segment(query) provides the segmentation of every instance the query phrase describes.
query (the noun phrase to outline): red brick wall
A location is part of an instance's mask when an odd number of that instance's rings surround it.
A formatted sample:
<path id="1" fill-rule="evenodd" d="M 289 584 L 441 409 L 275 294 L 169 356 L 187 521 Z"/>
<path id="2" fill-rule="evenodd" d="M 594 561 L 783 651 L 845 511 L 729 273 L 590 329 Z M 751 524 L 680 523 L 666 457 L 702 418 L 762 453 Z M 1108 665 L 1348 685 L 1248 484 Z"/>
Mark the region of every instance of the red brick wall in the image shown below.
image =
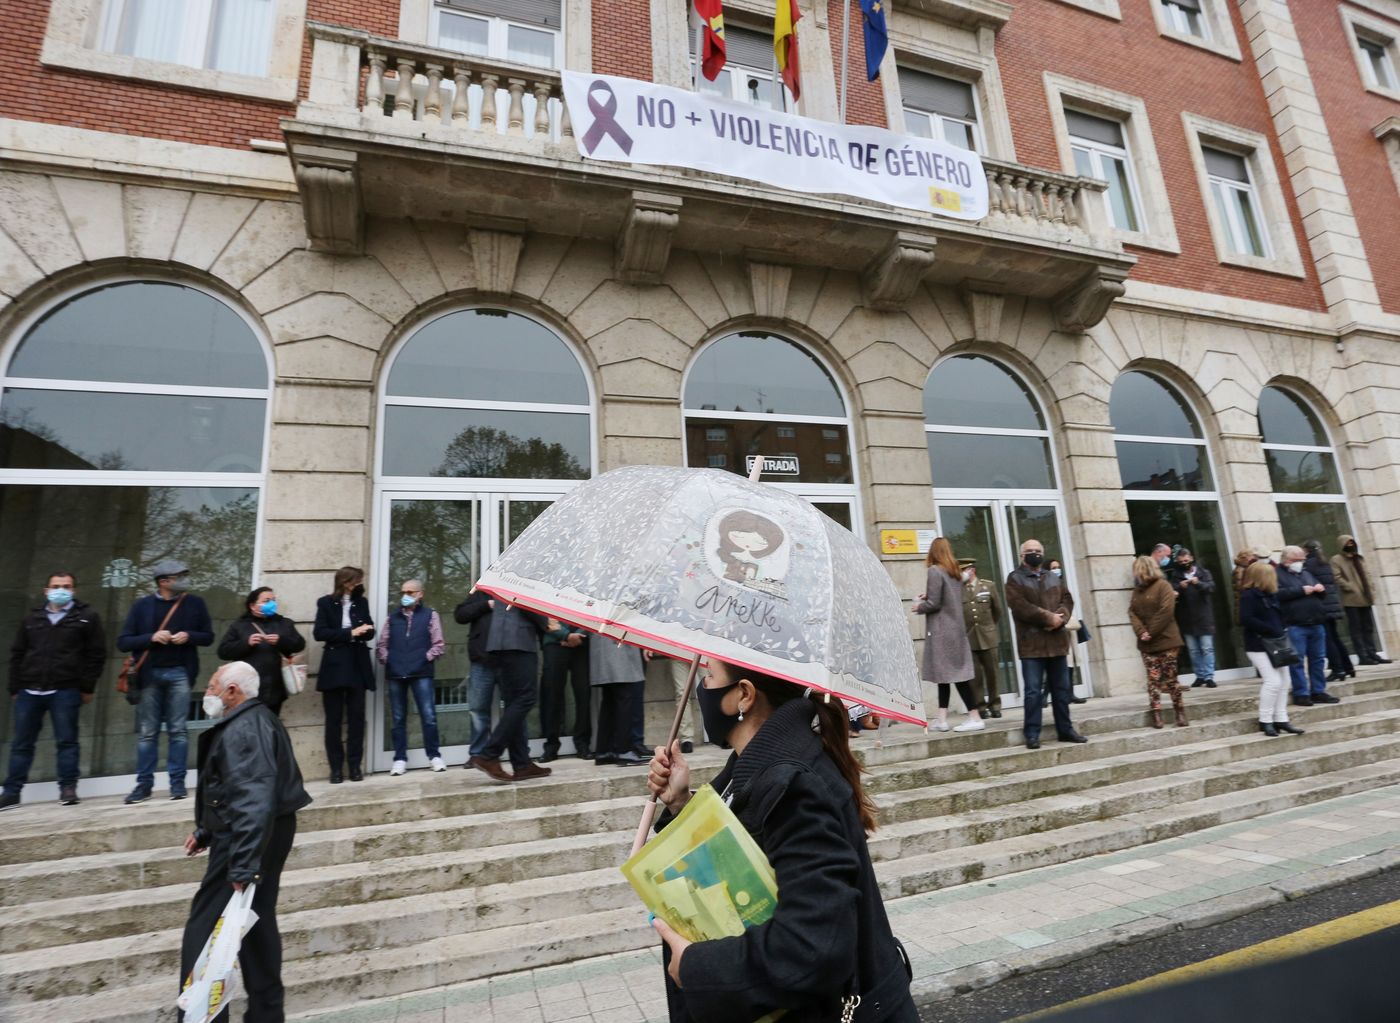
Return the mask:
<path id="1" fill-rule="evenodd" d="M 1292 0 L 1293 18 L 1346 187 L 1384 310 L 1400 314 L 1400 192 L 1381 143 L 1373 134 L 1373 128 L 1388 117 L 1400 114 L 1400 103 L 1367 91 L 1356 63 L 1345 26 L 1335 3 L 1318 0 Z M 1393 30 L 1400 36 L 1400 23 Z"/>
<path id="2" fill-rule="evenodd" d="M 997 56 L 1006 96 L 1018 160 L 1024 164 L 1059 169 L 1060 161 L 1051 125 L 1043 72 L 1049 70 L 1144 99 L 1171 201 L 1171 210 L 1182 252 L 1179 256 L 1133 248 L 1139 259 L 1132 276 L 1143 281 L 1315 309 L 1322 309 L 1322 299 L 1280 152 L 1272 147 L 1307 272 L 1305 280 L 1222 265 L 1216 255 L 1196 174 L 1190 159 L 1181 114 L 1185 110 L 1273 137 L 1273 125 L 1235 4 L 1228 3 L 1244 59 L 1238 63 L 1195 46 L 1160 37 L 1147 0 L 1121 0 L 1122 21 L 1114 21 L 1054 0 L 1022 0 L 997 39 Z"/>
<path id="3" fill-rule="evenodd" d="M 649 80 L 653 77 L 650 1 L 646 0 L 594 0 L 592 10 L 593 70 L 598 73 Z M 678 3 L 684 0 L 671 0 Z"/>
<path id="4" fill-rule="evenodd" d="M 849 67 L 846 122 L 852 124 L 874 125 L 880 127 L 888 127 L 882 90 L 880 81 L 868 82 L 866 78 L 864 42 L 861 12 L 857 0 L 845 0 L 850 6 L 850 31 L 847 49 Z M 828 22 L 832 64 L 839 69 L 841 56 L 841 31 L 843 15 L 842 0 L 828 0 Z M 838 69 L 836 84 L 838 103 L 841 90 L 841 81 Z"/>

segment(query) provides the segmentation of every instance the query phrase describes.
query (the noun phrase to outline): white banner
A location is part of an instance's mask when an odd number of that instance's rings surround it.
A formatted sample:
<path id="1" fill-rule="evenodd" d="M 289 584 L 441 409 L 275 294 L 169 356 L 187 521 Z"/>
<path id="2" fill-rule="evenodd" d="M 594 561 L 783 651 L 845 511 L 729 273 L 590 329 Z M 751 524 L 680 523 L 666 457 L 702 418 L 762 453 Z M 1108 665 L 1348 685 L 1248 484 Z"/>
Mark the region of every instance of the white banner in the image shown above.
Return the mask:
<path id="1" fill-rule="evenodd" d="M 978 220 L 987 214 L 987 184 L 978 154 L 935 140 L 900 135 L 874 127 L 842 125 L 793 115 L 633 79 L 563 71 L 563 86 L 580 154 L 589 159 L 648 165 L 680 166 L 756 181 L 799 192 L 841 194 L 966 220 Z"/>

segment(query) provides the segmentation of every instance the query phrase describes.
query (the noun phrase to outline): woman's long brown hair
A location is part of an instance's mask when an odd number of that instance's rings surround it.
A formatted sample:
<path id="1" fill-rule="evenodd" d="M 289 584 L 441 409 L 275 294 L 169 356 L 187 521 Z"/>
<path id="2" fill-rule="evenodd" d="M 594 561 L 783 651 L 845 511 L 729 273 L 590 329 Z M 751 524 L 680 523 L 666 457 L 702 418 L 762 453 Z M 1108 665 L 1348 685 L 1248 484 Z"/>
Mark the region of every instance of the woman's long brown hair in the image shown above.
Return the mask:
<path id="1" fill-rule="evenodd" d="M 860 780 L 864 767 L 851 751 L 849 739 L 850 721 L 842 700 L 813 690 L 809 698 L 816 708 L 819 734 L 824 751 L 835 764 L 852 790 L 861 824 L 867 833 L 873 833 L 877 828 L 876 807 Z M 724 668 L 728 678 L 734 681 L 748 679 L 764 696 L 774 710 L 792 700 L 802 698 L 803 687 L 747 668 L 726 664 Z"/>
<path id="2" fill-rule="evenodd" d="M 338 597 L 346 595 L 357 585 L 363 582 L 364 576 L 363 570 L 354 566 L 344 566 L 337 570 L 334 577 L 333 594 Z"/>
<path id="3" fill-rule="evenodd" d="M 941 536 L 934 539 L 930 545 L 926 557 L 926 567 L 938 567 L 955 580 L 961 578 L 962 569 L 959 565 L 949 541 Z"/>

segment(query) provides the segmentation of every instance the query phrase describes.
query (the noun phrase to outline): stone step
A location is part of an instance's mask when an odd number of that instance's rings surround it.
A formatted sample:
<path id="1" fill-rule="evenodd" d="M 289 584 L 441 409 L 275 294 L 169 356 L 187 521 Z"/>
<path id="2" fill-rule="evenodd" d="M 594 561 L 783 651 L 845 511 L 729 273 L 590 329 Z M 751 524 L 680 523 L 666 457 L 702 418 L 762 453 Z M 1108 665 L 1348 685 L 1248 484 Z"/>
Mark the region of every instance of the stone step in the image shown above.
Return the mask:
<path id="1" fill-rule="evenodd" d="M 628 831 L 590 838 L 556 839 L 462 855 L 443 865 L 436 856 L 386 862 L 369 880 L 354 866 L 298 872 L 284 878 L 282 929 L 287 960 L 332 950 L 353 951 L 388 943 L 424 941 L 435 934 L 490 930 L 502 920 L 520 921 L 572 915 L 585 906 L 600 910 L 625 907 L 633 898 L 615 868 L 625 855 Z M 894 824 L 871 837 L 871 852 L 877 862 L 902 864 L 934 852 L 975 849 L 1034 834 L 1061 830 L 1108 818 L 1126 818 L 1148 810 L 1183 806 L 1222 794 L 1312 777 L 1400 757 L 1400 737 L 1394 726 L 1400 712 L 1388 712 L 1369 723 L 1384 734 L 1305 749 L 1295 744 L 1275 753 L 1234 764 L 1109 785 L 1073 796 L 1049 796 L 988 810 Z M 118 896 L 104 896 L 7 911 L 0 925 L 8 948 L 22 947 L 26 938 L 54 940 L 66 933 L 88 939 L 65 948 L 66 964 L 55 964 L 48 948 L 0 956 L 0 990 L 28 1001 L 36 991 L 73 995 L 113 968 L 136 981 L 149 969 L 159 975 L 172 969 L 189 892 L 177 887 Z M 164 924 L 172 929 L 157 935 L 143 935 L 135 948 L 132 933 L 103 938 L 106 929 L 146 930 Z M 460 878 L 463 886 L 421 893 L 421 887 L 435 887 L 438 869 Z M 382 900 L 360 904 L 365 883 L 384 885 Z M 532 861 L 534 857 L 555 859 L 553 877 Z M 1258 739 L 1276 751 L 1286 740 Z M 579 873 L 565 872 L 561 859 Z"/>

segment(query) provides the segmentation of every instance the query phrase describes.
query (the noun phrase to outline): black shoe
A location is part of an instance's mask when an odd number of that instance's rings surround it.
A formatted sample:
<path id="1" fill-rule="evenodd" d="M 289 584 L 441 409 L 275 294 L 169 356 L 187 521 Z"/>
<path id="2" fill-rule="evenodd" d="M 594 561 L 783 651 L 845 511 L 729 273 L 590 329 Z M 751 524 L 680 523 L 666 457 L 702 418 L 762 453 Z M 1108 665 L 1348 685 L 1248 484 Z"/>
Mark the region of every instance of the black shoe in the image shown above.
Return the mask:
<path id="1" fill-rule="evenodd" d="M 138 785 L 124 800 L 124 804 L 134 804 L 142 802 L 150 798 L 151 794 L 151 789 Z"/>
<path id="2" fill-rule="evenodd" d="M 1293 706 L 1310 707 L 1314 705 L 1313 699 L 1305 696 L 1298 696 L 1294 695 L 1291 699 Z"/>
<path id="3" fill-rule="evenodd" d="M 348 768 L 348 779 L 352 782 L 362 782 L 364 777 L 360 767 L 357 765 Z"/>
<path id="4" fill-rule="evenodd" d="M 1069 702 L 1073 704 L 1087 704 L 1087 698 L 1080 697 L 1076 696 L 1072 696 Z"/>
<path id="5" fill-rule="evenodd" d="M 1273 726 L 1278 732 L 1296 735 L 1303 735 L 1305 731 L 1294 726 L 1289 722 L 1274 722 Z"/>
<path id="6" fill-rule="evenodd" d="M 1036 750 L 1041 748 L 1041 744 L 1039 738 L 1031 738 L 1026 740 L 1026 748 L 1032 750 Z"/>
<path id="7" fill-rule="evenodd" d="M 616 757 L 614 763 L 618 766 L 630 767 L 631 766 L 640 766 L 649 763 L 651 758 L 642 756 L 633 751 L 628 751 Z"/>
<path id="8" fill-rule="evenodd" d="M 1062 742 L 1080 744 L 1088 742 L 1088 739 L 1075 731 L 1071 731 L 1068 735 L 1061 736 L 1057 734 L 1057 741 Z"/>
<path id="9" fill-rule="evenodd" d="M 1373 656 L 1359 658 L 1359 664 L 1365 666 L 1373 666 L 1385 663 L 1391 663 L 1388 661 L 1383 661 L 1377 657 Z"/>
<path id="10" fill-rule="evenodd" d="M 1345 675 L 1336 671 L 1332 671 L 1325 677 L 1324 681 L 1327 683 L 1337 682 L 1345 678 Z"/>
<path id="11" fill-rule="evenodd" d="M 1206 688 L 1213 689 L 1217 688 L 1216 682 L 1212 679 L 1207 680 L 1205 684 Z"/>
<path id="12" fill-rule="evenodd" d="M 169 799 L 173 801 L 184 800 L 187 796 L 187 788 L 182 784 L 177 785 L 172 784 L 169 793 Z"/>
<path id="13" fill-rule="evenodd" d="M 1202 688 L 1206 686 L 1206 680 L 1198 680 L 1193 682 L 1191 688 Z"/>
<path id="14" fill-rule="evenodd" d="M 330 784 L 341 784 L 344 780 L 342 771 L 337 769 L 330 772 L 329 779 Z"/>
<path id="15" fill-rule="evenodd" d="M 1002 717 L 1002 712 L 1000 706 L 990 706 L 989 709 L 991 717 L 998 719 Z"/>
<path id="16" fill-rule="evenodd" d="M 631 752 L 649 762 L 653 755 L 654 751 L 646 746 L 639 745 L 632 748 Z"/>
<path id="17" fill-rule="evenodd" d="M 592 760 L 594 756 L 593 752 L 586 746 L 577 748 L 575 755 L 578 759 L 587 760 Z"/>
<path id="18" fill-rule="evenodd" d="M 542 755 L 539 762 L 544 763 L 549 763 L 558 759 L 558 754 L 557 750 L 546 750 Z"/>
<path id="19" fill-rule="evenodd" d="M 1260 729 L 1264 735 L 1271 737 L 1278 737 L 1279 733 L 1274 723 L 1270 722 L 1260 722 Z"/>
<path id="20" fill-rule="evenodd" d="M 593 759 L 594 763 L 598 765 L 616 764 L 619 758 L 618 755 L 610 753 L 597 753 Z"/>
<path id="21" fill-rule="evenodd" d="M 76 785 L 65 785 L 60 787 L 59 801 L 62 805 L 69 806 L 78 805 L 80 802 L 77 792 Z"/>
<path id="22" fill-rule="evenodd" d="M 6 792 L 0 795 L 0 811 L 12 809 L 21 805 L 21 798 L 20 794 Z"/>
<path id="23" fill-rule="evenodd" d="M 1385 658 L 1379 655 L 1374 655 L 1373 662 L 1374 664 L 1383 665 L 1387 665 L 1394 662 L 1390 659 Z"/>
<path id="24" fill-rule="evenodd" d="M 1312 694 L 1311 699 L 1314 704 L 1337 704 L 1341 702 L 1339 698 L 1325 692 Z"/>
<path id="25" fill-rule="evenodd" d="M 681 754 L 688 754 L 693 753 L 694 747 L 692 742 L 688 741 L 681 742 Z"/>

